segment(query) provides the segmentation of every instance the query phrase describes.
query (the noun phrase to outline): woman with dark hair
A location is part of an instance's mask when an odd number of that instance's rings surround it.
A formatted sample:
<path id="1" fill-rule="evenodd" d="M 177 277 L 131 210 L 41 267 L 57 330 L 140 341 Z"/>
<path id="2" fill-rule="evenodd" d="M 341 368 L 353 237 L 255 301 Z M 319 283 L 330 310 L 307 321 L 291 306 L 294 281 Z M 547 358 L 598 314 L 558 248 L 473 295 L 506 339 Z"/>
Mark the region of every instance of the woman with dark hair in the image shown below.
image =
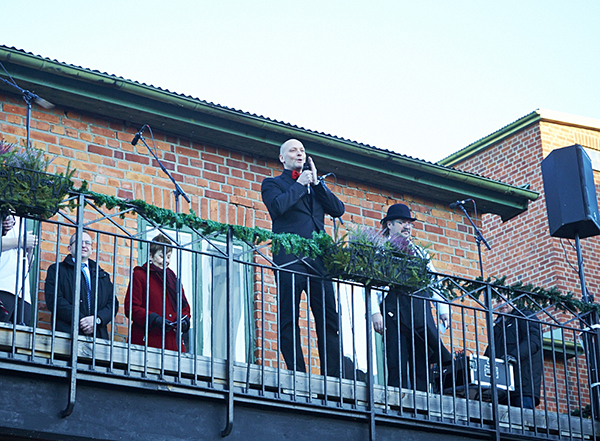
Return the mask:
<path id="1" fill-rule="evenodd" d="M 188 332 L 190 325 L 190 309 L 182 286 L 180 304 L 180 311 L 178 315 L 178 280 L 174 272 L 168 268 L 172 251 L 172 243 L 164 234 L 158 234 L 150 244 L 150 259 L 148 263 L 134 268 L 132 281 L 128 288 L 125 300 L 125 312 L 127 317 L 131 319 L 131 343 L 143 345 L 146 343 L 146 327 L 148 335 L 147 343 L 149 347 L 162 348 L 164 335 L 164 349 L 178 350 L 178 326 L 181 326 L 181 334 Z M 181 350 L 185 352 L 185 347 L 181 341 Z"/>

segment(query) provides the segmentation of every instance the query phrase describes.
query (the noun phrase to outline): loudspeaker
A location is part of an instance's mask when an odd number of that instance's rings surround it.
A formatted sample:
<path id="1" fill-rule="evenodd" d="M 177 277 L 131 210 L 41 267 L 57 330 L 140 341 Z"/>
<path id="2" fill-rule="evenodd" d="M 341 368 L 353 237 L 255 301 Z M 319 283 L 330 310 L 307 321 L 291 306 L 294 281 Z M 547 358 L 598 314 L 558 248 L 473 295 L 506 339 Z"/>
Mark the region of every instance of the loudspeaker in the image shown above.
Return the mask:
<path id="1" fill-rule="evenodd" d="M 577 234 L 582 238 L 593 236 L 600 234 L 600 221 L 591 160 L 581 145 L 573 145 L 552 151 L 541 163 L 550 235 L 556 237 L 574 239 Z"/>

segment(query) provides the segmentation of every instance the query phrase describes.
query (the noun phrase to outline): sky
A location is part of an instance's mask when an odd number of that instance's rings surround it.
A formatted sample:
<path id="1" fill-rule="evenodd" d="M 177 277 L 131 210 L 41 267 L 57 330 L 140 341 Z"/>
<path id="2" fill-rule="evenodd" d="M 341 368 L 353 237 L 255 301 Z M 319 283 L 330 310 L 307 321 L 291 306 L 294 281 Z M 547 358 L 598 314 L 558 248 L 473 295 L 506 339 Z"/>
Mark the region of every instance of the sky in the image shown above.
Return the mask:
<path id="1" fill-rule="evenodd" d="M 600 119 L 599 79 L 600 65 L 600 1 L 542 0 L 416 0 L 315 0 L 292 1 L 284 0 L 145 0 L 22 0 L 3 2 L 0 44 L 66 63 L 103 72 L 305 128 L 430 161 L 439 160 L 540 108 Z"/>

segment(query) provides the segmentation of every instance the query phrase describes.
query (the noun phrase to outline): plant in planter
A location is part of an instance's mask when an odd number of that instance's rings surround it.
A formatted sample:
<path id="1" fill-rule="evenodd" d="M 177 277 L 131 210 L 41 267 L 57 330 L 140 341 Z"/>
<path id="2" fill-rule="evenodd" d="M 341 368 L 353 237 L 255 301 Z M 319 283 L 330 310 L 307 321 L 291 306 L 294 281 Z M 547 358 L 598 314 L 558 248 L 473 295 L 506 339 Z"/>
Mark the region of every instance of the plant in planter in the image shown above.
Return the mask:
<path id="1" fill-rule="evenodd" d="M 401 286 L 415 290 L 430 284 L 430 278 L 427 272 L 427 261 L 417 256 L 409 241 L 403 236 L 386 237 L 378 229 L 357 225 L 348 227 L 348 233 L 333 244 L 323 258 L 328 271 L 332 276 L 372 286 L 383 286 L 392 285 Z"/>
<path id="2" fill-rule="evenodd" d="M 65 174 L 61 173 L 57 175 L 45 173 L 53 159 L 47 158 L 44 152 L 35 148 L 31 144 L 19 148 L 16 144 L 8 143 L 2 140 L 0 144 L 0 213 L 12 212 L 17 215 L 46 219 L 52 217 L 59 209 L 62 201 L 73 185 L 71 178 L 75 170 L 71 170 L 69 164 Z"/>

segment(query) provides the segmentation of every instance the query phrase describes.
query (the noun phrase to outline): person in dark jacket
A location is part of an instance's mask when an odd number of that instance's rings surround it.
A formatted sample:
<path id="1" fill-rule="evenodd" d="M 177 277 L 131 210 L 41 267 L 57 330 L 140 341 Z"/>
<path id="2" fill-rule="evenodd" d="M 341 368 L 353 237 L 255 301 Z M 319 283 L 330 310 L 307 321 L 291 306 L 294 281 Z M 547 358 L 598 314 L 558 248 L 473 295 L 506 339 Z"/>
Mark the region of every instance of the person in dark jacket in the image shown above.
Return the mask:
<path id="1" fill-rule="evenodd" d="M 493 328 L 495 351 L 496 358 L 501 358 L 514 364 L 515 380 L 515 390 L 510 393 L 510 404 L 516 406 L 532 409 L 540 403 L 541 380 L 543 371 L 543 351 L 541 341 L 541 324 L 534 316 L 533 312 L 526 310 L 520 311 L 515 308 L 510 303 L 506 302 L 499 305 L 496 309 L 498 314 Z M 499 402 L 506 405 L 509 397 L 499 397 Z M 490 346 L 485 351 L 486 356 L 490 357 Z"/>
<path id="2" fill-rule="evenodd" d="M 178 350 L 178 325 L 181 324 L 181 333 L 186 333 L 190 329 L 191 310 L 182 287 L 180 303 L 181 314 L 177 314 L 178 306 L 177 277 L 172 270 L 168 268 L 172 252 L 172 241 L 163 234 L 158 234 L 150 244 L 150 262 L 134 268 L 132 281 L 128 288 L 125 300 L 125 314 L 132 320 L 131 331 L 131 343 L 135 344 L 144 345 L 146 340 L 146 320 L 148 324 L 148 337 L 147 342 L 149 347 L 162 348 L 164 334 L 164 349 Z M 181 350 L 185 353 L 185 347 L 182 341 Z"/>
<path id="3" fill-rule="evenodd" d="M 322 375 L 339 376 L 340 360 L 339 320 L 332 281 L 322 279 L 326 272 L 323 262 L 320 258 L 299 260 L 298 256 L 287 254 L 282 250 L 273 256 L 274 262 L 288 270 L 315 275 L 309 278 L 285 271 L 278 271 L 278 302 L 281 350 L 288 369 L 306 372 L 298 321 L 300 302 L 302 291 L 309 294 L 309 302 L 315 321 Z M 284 168 L 282 175 L 272 178 L 266 178 L 262 184 L 262 199 L 268 210 L 272 221 L 272 232 L 277 233 L 294 233 L 306 238 L 311 238 L 313 232 L 324 231 L 324 217 L 326 213 L 334 217 L 341 217 L 345 210 L 344 204 L 317 178 L 317 170 L 312 158 L 308 158 L 309 170 L 302 170 L 307 159 L 304 147 L 300 141 L 291 139 L 281 145 L 279 159 Z"/>
<path id="4" fill-rule="evenodd" d="M 381 297 L 375 295 L 371 296 L 373 329 L 383 335 L 385 330 L 385 337 L 388 385 L 406 388 L 411 387 L 420 391 L 428 391 L 430 382 L 435 381 L 428 373 L 431 364 L 440 362 L 447 367 L 452 361 L 452 355 L 440 340 L 438 325 L 434 320 L 429 297 L 441 301 L 435 305 L 439 312 L 438 320 L 445 330 L 450 324 L 450 308 L 441 295 L 435 291 L 430 292 L 426 290 L 414 295 L 405 289 L 394 287 L 387 293 L 379 292 Z M 432 263 L 430 257 L 422 247 L 412 241 L 413 222 L 417 220 L 412 215 L 408 206 L 401 203 L 390 205 L 385 217 L 381 221 L 384 236 L 405 237 L 415 257 L 426 260 L 429 272 L 437 272 Z"/>
<path id="5" fill-rule="evenodd" d="M 109 337 L 107 326 L 112 320 L 118 310 L 119 306 L 109 274 L 90 258 L 93 248 L 93 242 L 89 234 L 84 232 L 82 237 L 81 258 L 82 263 L 79 305 L 79 330 L 82 334 L 92 336 L 96 330 L 96 336 L 105 339 Z M 56 318 L 56 331 L 71 332 L 74 300 L 76 271 L 75 267 L 76 257 L 76 245 L 77 235 L 72 235 L 68 249 L 70 253 L 59 265 L 53 264 L 48 268 L 45 283 L 45 300 L 48 308 Z"/>

